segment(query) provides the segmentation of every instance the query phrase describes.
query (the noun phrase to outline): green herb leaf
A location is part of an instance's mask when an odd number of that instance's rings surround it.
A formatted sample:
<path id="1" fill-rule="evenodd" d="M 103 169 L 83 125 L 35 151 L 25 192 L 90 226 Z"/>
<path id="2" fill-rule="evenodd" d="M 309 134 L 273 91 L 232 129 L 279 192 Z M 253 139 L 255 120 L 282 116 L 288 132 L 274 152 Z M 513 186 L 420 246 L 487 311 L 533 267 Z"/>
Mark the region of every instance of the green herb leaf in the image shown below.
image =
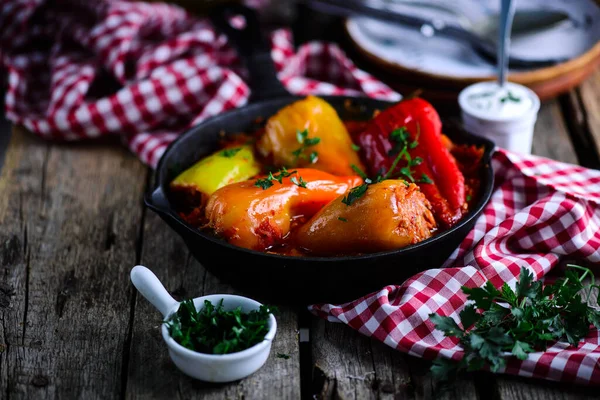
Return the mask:
<path id="1" fill-rule="evenodd" d="M 227 158 L 231 158 L 235 156 L 242 148 L 228 148 L 230 149 L 226 149 L 220 152 L 220 155 Z"/>
<path id="2" fill-rule="evenodd" d="M 303 131 L 297 130 L 296 132 L 296 136 L 298 143 L 302 144 L 308 135 L 308 129 L 304 129 Z"/>
<path id="3" fill-rule="evenodd" d="M 481 287 L 471 288 L 465 287 L 461 288 L 471 302 L 459 314 L 463 330 L 452 318 L 431 314 L 430 318 L 437 328 L 447 336 L 457 338 L 465 351 L 465 355 L 460 362 L 436 360 L 431 368 L 432 375 L 441 381 L 452 379 L 461 371 L 473 371 L 488 367 L 490 371 L 497 372 L 506 365 L 507 353 L 524 361 L 532 351 L 543 351 L 554 342 L 558 340 L 577 346 L 588 333 L 591 325 L 600 326 L 600 312 L 587 304 L 592 290 L 598 287 L 594 282 L 593 275 L 589 269 L 568 263 L 569 268 L 565 274 L 565 278 L 543 287 L 541 281 L 534 281 L 534 275 L 526 268 L 522 268 L 514 290 L 506 282 L 499 291 L 490 281 Z M 591 284 L 586 286 L 583 282 L 585 277 L 591 278 Z"/>
<path id="4" fill-rule="evenodd" d="M 521 360 L 523 360 L 527 359 L 528 355 L 528 353 L 535 351 L 534 350 L 528 343 L 519 341 L 517 340 L 514 345 L 511 352 L 514 355 Z"/>
<path id="5" fill-rule="evenodd" d="M 273 174 L 271 171 L 266 178 L 257 179 L 254 185 L 261 188 L 265 190 L 269 188 L 274 185 L 273 181 L 277 181 L 281 184 L 283 183 L 283 179 L 297 173 L 297 171 L 292 171 L 290 172 L 284 167 L 277 172 L 279 173 Z M 292 180 L 293 183 L 300 185 Z"/>
<path id="6" fill-rule="evenodd" d="M 361 150 L 360 149 L 360 146 L 357 145 L 353 143 L 351 145 L 352 150 L 357 151 Z"/>
<path id="7" fill-rule="evenodd" d="M 277 353 L 276 356 L 277 358 L 281 358 L 286 360 L 291 358 L 291 356 L 283 353 Z"/>
<path id="8" fill-rule="evenodd" d="M 291 178 L 290 181 L 298 186 L 303 188 L 307 188 L 307 181 L 306 183 L 300 175 L 298 178 L 298 180 L 295 176 Z"/>
<path id="9" fill-rule="evenodd" d="M 257 180 L 254 185 L 255 186 L 262 188 L 264 190 L 268 189 L 269 187 L 273 186 L 273 185 L 272 181 L 268 178 L 263 178 L 261 179 L 257 179 Z"/>
<path id="10" fill-rule="evenodd" d="M 167 326 L 170 336 L 181 345 L 191 350 L 203 353 L 216 354 L 226 354 L 241 351 L 261 342 L 269 329 L 269 314 L 275 312 L 276 308 L 261 305 L 259 309 L 246 313 L 242 312 L 241 307 L 225 312 L 222 298 L 216 306 L 209 301 L 205 301 L 203 306 L 200 310 L 196 310 L 193 300 L 189 299 L 182 302 L 177 312 L 164 322 Z"/>
<path id="11" fill-rule="evenodd" d="M 342 217 L 338 217 L 338 221 L 339 220 L 343 222 L 347 222 L 348 220 L 346 218 Z"/>
<path id="12" fill-rule="evenodd" d="M 503 103 L 508 102 L 506 101 L 519 102 L 521 101 L 521 98 L 517 96 L 516 96 L 510 91 L 508 91 L 507 95 L 501 98 L 500 97 L 500 102 Z"/>
<path id="13" fill-rule="evenodd" d="M 342 202 L 343 203 L 349 206 L 353 204 L 354 202 L 365 194 L 368 188 L 369 183 L 365 181 L 365 183 L 359 186 L 357 186 L 352 189 L 348 192 L 346 196 L 343 197 Z"/>
<path id="14" fill-rule="evenodd" d="M 477 322 L 481 319 L 481 315 L 477 311 L 476 307 L 472 304 L 467 304 L 459 314 L 463 327 L 466 331 L 468 329 Z"/>
<path id="15" fill-rule="evenodd" d="M 438 316 L 440 315 L 433 313 L 429 315 L 429 317 L 436 327 L 440 331 L 444 332 L 445 336 L 451 337 L 453 336 L 458 337 L 462 337 L 464 334 L 464 332 L 451 317 Z"/>
<path id="16" fill-rule="evenodd" d="M 432 181 L 425 173 L 423 173 L 418 181 L 418 183 L 422 183 L 431 184 L 433 183 L 433 179 Z"/>
<path id="17" fill-rule="evenodd" d="M 296 159 L 300 158 L 309 160 L 310 163 L 313 164 L 318 160 L 318 153 L 314 151 L 309 153 L 308 155 L 305 154 L 305 150 L 320 143 L 320 138 L 316 137 L 312 138 L 308 138 L 308 129 L 304 129 L 303 131 L 296 131 L 296 140 L 303 146 L 291 152 Z"/>

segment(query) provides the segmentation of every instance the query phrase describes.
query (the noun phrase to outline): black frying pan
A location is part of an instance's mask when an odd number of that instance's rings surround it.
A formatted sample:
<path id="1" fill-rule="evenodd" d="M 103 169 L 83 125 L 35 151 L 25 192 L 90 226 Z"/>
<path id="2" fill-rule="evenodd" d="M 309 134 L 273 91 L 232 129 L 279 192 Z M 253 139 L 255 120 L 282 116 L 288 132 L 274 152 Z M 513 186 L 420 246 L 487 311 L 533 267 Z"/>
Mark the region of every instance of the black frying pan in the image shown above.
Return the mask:
<path id="1" fill-rule="evenodd" d="M 454 142 L 485 146 L 484 165 L 481 176 L 481 197 L 471 212 L 452 228 L 420 243 L 402 249 L 360 256 L 334 257 L 294 257 L 263 253 L 234 246 L 206 232 L 201 231 L 181 220 L 169 199 L 169 183 L 181 172 L 203 157 L 217 150 L 221 131 L 232 133 L 246 131 L 253 126 L 257 117 L 268 118 L 284 106 L 300 98 L 289 94 L 277 79 L 269 48 L 261 34 L 257 18 L 252 10 L 240 5 L 233 4 L 215 10 L 212 16 L 216 26 L 228 35 L 229 39 L 237 48 L 249 71 L 252 94 L 248 105 L 211 117 L 184 133 L 167 148 L 157 167 L 155 190 L 145 198 L 147 206 L 156 212 L 181 236 L 196 259 L 219 278 L 245 293 L 265 301 L 301 305 L 322 302 L 340 302 L 349 301 L 390 284 L 400 284 L 409 277 L 422 270 L 440 267 L 471 229 L 491 195 L 493 187 L 493 172 L 489 161 L 495 145 L 491 141 L 468 133 L 457 127 L 444 125 L 444 131 Z M 370 118 L 375 110 L 388 108 L 393 103 L 366 98 L 335 96 L 323 96 L 337 111 L 343 119 Z M 245 29 L 235 30 L 228 23 L 228 16 L 242 14 L 246 20 Z M 357 107 L 348 108 L 344 103 L 349 100 Z"/>

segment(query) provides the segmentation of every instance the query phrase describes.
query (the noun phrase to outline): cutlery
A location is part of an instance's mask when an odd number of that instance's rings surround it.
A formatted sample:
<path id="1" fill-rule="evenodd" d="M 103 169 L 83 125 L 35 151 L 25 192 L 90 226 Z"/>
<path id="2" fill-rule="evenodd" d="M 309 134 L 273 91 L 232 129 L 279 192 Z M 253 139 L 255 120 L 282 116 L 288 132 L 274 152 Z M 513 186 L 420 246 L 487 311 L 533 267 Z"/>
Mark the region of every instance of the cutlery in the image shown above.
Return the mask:
<path id="1" fill-rule="evenodd" d="M 511 30 L 515 14 L 515 4 L 513 0 L 501 0 L 501 9 L 499 21 L 497 55 L 498 60 L 497 64 L 498 86 L 503 87 L 507 79 L 507 71 L 509 67 L 508 62 L 509 49 L 511 38 Z"/>
<path id="2" fill-rule="evenodd" d="M 488 62 L 498 63 L 498 24 L 499 16 L 494 14 L 468 28 L 465 27 L 465 21 L 461 24 L 450 24 L 441 20 L 424 18 L 419 16 L 400 13 L 392 10 L 380 1 L 340 0 L 302 0 L 308 6 L 318 11 L 347 17 L 356 16 L 364 16 L 374 18 L 381 21 L 399 24 L 419 31 L 427 37 L 438 35 L 467 43 Z M 520 10 L 515 13 L 514 20 L 514 34 L 523 35 L 550 28 L 568 19 L 568 15 L 560 11 L 548 11 Z M 507 54 L 507 62 L 510 67 L 521 68 L 533 68 L 554 65 L 567 60 L 563 58 L 528 59 L 511 54 Z"/>

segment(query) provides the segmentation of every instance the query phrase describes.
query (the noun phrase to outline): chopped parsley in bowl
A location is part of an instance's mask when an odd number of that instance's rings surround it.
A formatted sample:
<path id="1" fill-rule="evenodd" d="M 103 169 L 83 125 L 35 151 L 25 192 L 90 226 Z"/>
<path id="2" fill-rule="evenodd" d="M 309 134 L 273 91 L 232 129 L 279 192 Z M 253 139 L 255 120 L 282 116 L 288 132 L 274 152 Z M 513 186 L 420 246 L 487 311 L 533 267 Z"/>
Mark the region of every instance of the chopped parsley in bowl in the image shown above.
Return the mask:
<path id="1" fill-rule="evenodd" d="M 177 343 L 186 348 L 197 352 L 211 354 L 226 354 L 238 352 L 249 348 L 263 341 L 269 330 L 269 317 L 276 308 L 260 305 L 258 310 L 253 310 L 243 313 L 241 305 L 227 312 L 224 308 L 222 297 L 216 306 L 210 300 L 204 300 L 204 306 L 198 311 L 192 299 L 186 300 L 181 303 L 178 310 L 165 321 L 170 335 Z"/>
<path id="2" fill-rule="evenodd" d="M 214 294 L 183 301 L 175 305 L 167 315 L 162 326 L 162 336 L 168 347 L 170 358 L 181 371 L 194 378 L 210 382 L 229 382 L 245 378 L 261 368 L 269 357 L 277 326 L 274 314 L 276 308 L 266 306 L 252 299 L 238 295 Z"/>

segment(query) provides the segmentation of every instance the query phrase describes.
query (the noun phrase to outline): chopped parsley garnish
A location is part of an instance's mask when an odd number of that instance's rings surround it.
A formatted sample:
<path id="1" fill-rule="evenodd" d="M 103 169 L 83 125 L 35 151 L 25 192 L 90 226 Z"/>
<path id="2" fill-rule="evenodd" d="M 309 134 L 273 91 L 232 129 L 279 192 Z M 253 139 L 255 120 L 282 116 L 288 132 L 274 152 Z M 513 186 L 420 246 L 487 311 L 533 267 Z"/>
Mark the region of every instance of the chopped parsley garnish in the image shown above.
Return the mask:
<path id="1" fill-rule="evenodd" d="M 220 152 L 220 155 L 227 158 L 231 158 L 235 156 L 242 148 L 229 148 Z"/>
<path id="2" fill-rule="evenodd" d="M 351 143 L 351 146 L 352 150 L 357 151 L 359 151 L 361 149 L 360 146 L 357 145 L 353 143 L 352 145 Z"/>
<path id="3" fill-rule="evenodd" d="M 343 222 L 347 222 L 348 220 L 346 218 L 342 217 L 338 217 L 338 221 L 339 220 Z"/>
<path id="4" fill-rule="evenodd" d="M 417 183 L 421 183 L 432 184 L 433 182 L 424 172 L 421 177 L 417 182 Z"/>
<path id="5" fill-rule="evenodd" d="M 240 307 L 227 312 L 223 308 L 223 299 L 215 306 L 209 300 L 204 300 L 204 306 L 198 311 L 195 307 L 192 299 L 182 301 L 177 312 L 172 315 L 168 320 L 164 321 L 167 325 L 170 336 L 181 345 L 196 352 L 212 354 L 227 354 L 241 351 L 261 342 L 269 330 L 269 314 L 276 312 L 276 308 L 261 305 L 259 309 L 244 313 Z"/>
<path id="6" fill-rule="evenodd" d="M 290 179 L 292 183 L 296 184 L 298 186 L 303 188 L 307 188 L 307 181 L 306 183 L 300 175 L 297 180 L 297 178 L 295 177 L 293 177 Z"/>
<path id="7" fill-rule="evenodd" d="M 501 103 L 504 103 L 508 101 L 516 102 L 520 102 L 521 100 L 521 98 L 516 96 L 509 90 L 507 93 L 507 95 L 499 99 Z"/>
<path id="8" fill-rule="evenodd" d="M 363 179 L 365 183 L 350 190 L 346 196 L 342 199 L 343 203 L 349 205 L 365 194 L 367 189 L 370 184 L 377 183 L 387 179 L 397 179 L 401 176 L 405 177 L 404 182 L 406 186 L 410 186 L 407 181 L 419 183 L 434 183 L 425 173 L 422 173 L 421 178 L 417 180 L 413 175 L 414 171 L 410 168 L 423 164 L 423 159 L 419 157 L 412 158 L 408 150 L 418 147 L 418 139 L 420 135 L 420 129 L 417 123 L 417 133 L 414 141 L 410 141 L 410 135 L 406 127 L 402 127 L 395 129 L 390 133 L 389 137 L 392 142 L 395 142 L 393 147 L 388 153 L 389 156 L 397 154 L 392 164 L 386 173 L 381 173 L 373 179 L 369 179 L 356 165 L 352 164 L 351 168 Z M 406 161 L 406 166 L 400 168 L 399 175 L 393 176 L 393 174 L 401 160 Z"/>
<path id="9" fill-rule="evenodd" d="M 447 386 L 461 371 L 473 371 L 488 367 L 494 373 L 505 366 L 507 361 L 505 353 L 509 353 L 521 360 L 527 359 L 528 353 L 545 350 L 556 341 L 564 341 L 573 346 L 578 346 L 581 340 L 587 336 L 592 324 L 600 330 L 600 310 L 588 305 L 592 290 L 600 287 L 595 284 L 593 274 L 589 269 L 568 263 L 565 277 L 545 286 L 541 281 L 534 281 L 534 276 L 526 268 L 522 268 L 514 290 L 506 283 L 498 290 L 489 280 L 483 287 L 472 288 L 462 287 L 463 291 L 471 302 L 467 304 L 459 314 L 462 328 L 450 317 L 446 317 L 433 313 L 429 317 L 438 330 L 444 331 L 445 336 L 457 338 L 466 353 L 459 362 L 440 358 L 433 363 L 431 370 L 433 376 Z M 591 283 L 585 286 L 583 282 L 586 277 L 590 278 Z M 584 271 L 580 276 L 577 271 Z"/>
<path id="10" fill-rule="evenodd" d="M 308 129 L 304 129 L 303 131 L 297 130 L 296 135 L 297 140 L 301 145 L 301 147 L 293 151 L 291 155 L 294 155 L 296 160 L 299 158 L 307 159 L 312 164 L 316 162 L 318 158 L 318 153 L 315 151 L 310 152 L 307 156 L 306 151 L 309 147 L 314 146 L 321 142 L 319 137 L 309 138 L 308 135 Z"/>
<path id="11" fill-rule="evenodd" d="M 469 202 L 471 201 L 472 197 L 471 195 L 466 195 L 466 201 Z"/>
<path id="12" fill-rule="evenodd" d="M 398 154 L 391 166 L 385 175 L 383 175 L 382 180 L 392 178 L 392 174 L 401 160 L 406 161 L 406 166 L 400 168 L 400 175 L 404 177 L 411 182 L 424 183 L 434 183 L 427 175 L 423 173 L 421 179 L 416 180 L 413 175 L 412 167 L 420 165 L 424 160 L 420 157 L 412 158 L 408 150 L 416 148 L 418 145 L 418 139 L 420 135 L 420 127 L 417 123 L 417 133 L 414 141 L 410 142 L 410 136 L 406 127 L 397 128 L 388 135 L 391 141 L 395 142 L 394 147 L 390 150 L 389 155 Z"/>
<path id="13" fill-rule="evenodd" d="M 348 192 L 346 196 L 343 197 L 342 202 L 343 203 L 349 206 L 353 204 L 354 202 L 365 194 L 369 186 L 372 182 L 370 179 L 366 179 L 364 184 L 355 187 Z"/>
<path id="14" fill-rule="evenodd" d="M 283 179 L 292 175 L 293 174 L 297 173 L 297 171 L 288 172 L 286 168 L 282 167 L 278 172 L 279 173 L 273 174 L 271 171 L 266 178 L 261 178 L 256 181 L 254 185 L 261 188 L 265 190 L 269 188 L 274 185 L 273 181 L 277 181 L 281 184 Z M 296 183 L 297 184 L 300 186 L 300 184 Z"/>

